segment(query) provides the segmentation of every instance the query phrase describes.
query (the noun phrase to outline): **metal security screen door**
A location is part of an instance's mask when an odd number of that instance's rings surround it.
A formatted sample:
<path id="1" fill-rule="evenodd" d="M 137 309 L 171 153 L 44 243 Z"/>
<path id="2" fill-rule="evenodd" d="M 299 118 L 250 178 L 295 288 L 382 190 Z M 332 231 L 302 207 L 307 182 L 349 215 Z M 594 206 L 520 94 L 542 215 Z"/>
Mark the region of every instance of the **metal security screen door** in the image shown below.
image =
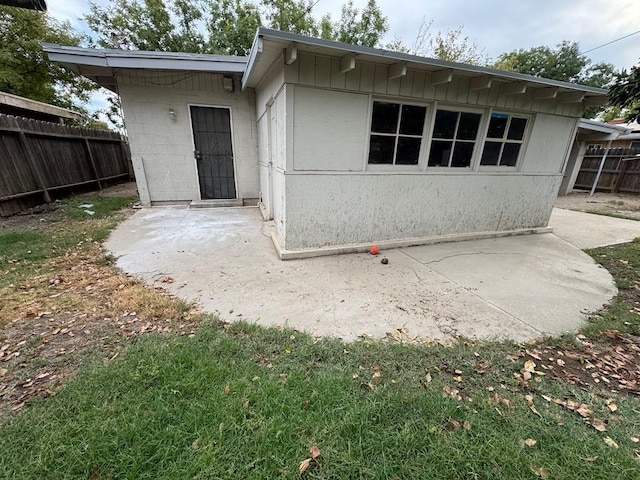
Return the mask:
<path id="1" fill-rule="evenodd" d="M 230 111 L 225 108 L 191 106 L 190 108 L 195 150 L 194 154 L 196 158 L 200 190 L 202 199 L 235 199 L 236 195 L 232 144 Z"/>

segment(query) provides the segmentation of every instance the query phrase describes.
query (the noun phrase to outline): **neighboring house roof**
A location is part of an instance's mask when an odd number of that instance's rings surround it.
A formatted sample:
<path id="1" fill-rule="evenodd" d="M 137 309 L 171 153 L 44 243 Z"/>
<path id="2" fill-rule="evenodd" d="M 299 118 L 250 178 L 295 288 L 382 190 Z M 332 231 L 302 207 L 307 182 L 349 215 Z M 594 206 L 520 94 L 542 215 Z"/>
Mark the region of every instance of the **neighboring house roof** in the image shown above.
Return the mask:
<path id="1" fill-rule="evenodd" d="M 640 140 L 640 132 L 636 132 L 630 126 L 633 124 L 625 125 L 621 125 L 601 122 L 582 118 L 579 122 L 579 129 L 578 133 L 580 138 L 585 141 L 610 140 L 624 141 L 627 140 L 631 141 L 636 140 Z"/>
<path id="2" fill-rule="evenodd" d="M 244 73 L 248 57 L 170 52 L 140 51 L 105 49 L 99 49 L 65 46 L 47 43 L 42 45 L 50 60 L 63 65 L 75 72 L 82 75 L 111 90 L 116 92 L 115 70 L 120 69 L 142 69 L 195 71 L 215 73 Z"/>
<path id="3" fill-rule="evenodd" d="M 487 77 L 499 83 L 525 82 L 529 86 L 537 88 L 557 87 L 559 92 L 580 92 L 585 94 L 586 104 L 602 104 L 606 96 L 607 90 L 517 73 L 417 56 L 396 52 L 315 38 L 259 27 L 252 47 L 246 72 L 243 78 L 243 87 L 255 87 L 283 50 L 294 45 L 297 51 L 341 57 L 351 54 L 358 60 L 390 65 L 404 63 L 408 68 L 430 72 L 451 70 L 453 75 L 468 78 Z"/>
<path id="4" fill-rule="evenodd" d="M 29 117 L 33 117 L 28 113 L 33 112 L 37 113 L 36 117 L 50 120 L 62 118 L 79 120 L 84 117 L 80 113 L 56 106 L 15 95 L 4 92 L 0 92 L 0 113 L 6 113 L 14 115 L 19 115 Z"/>

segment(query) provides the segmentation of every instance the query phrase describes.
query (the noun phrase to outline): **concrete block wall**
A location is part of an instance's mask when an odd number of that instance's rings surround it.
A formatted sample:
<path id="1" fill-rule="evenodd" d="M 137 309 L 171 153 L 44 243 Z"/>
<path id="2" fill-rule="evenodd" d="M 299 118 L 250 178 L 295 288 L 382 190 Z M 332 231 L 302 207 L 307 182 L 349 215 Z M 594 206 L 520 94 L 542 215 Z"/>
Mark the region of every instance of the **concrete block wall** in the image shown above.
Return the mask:
<path id="1" fill-rule="evenodd" d="M 235 79 L 235 91 L 227 94 L 222 85 L 222 75 L 182 72 L 140 71 L 130 70 L 118 76 L 118 87 L 122 100 L 126 127 L 129 134 L 132 157 L 144 167 L 149 197 L 145 203 L 164 202 L 186 202 L 201 199 L 196 166 L 190 118 L 189 105 L 231 107 L 235 171 L 238 198 L 259 198 L 258 144 L 255 111 L 255 95 L 253 90 L 240 91 L 239 79 Z M 170 118 L 169 110 L 175 111 L 175 119 Z"/>

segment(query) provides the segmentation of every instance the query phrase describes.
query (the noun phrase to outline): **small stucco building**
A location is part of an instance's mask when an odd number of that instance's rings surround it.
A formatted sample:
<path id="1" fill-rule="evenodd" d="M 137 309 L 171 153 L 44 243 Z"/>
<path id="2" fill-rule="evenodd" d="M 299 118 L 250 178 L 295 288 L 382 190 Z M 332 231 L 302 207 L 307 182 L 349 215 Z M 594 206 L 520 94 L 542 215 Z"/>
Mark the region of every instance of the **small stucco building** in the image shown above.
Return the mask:
<path id="1" fill-rule="evenodd" d="M 513 73 L 317 39 L 260 28 L 248 57 L 90 49 L 44 45 L 50 58 L 120 94 L 141 200 L 146 206 L 169 203 L 237 205 L 260 204 L 266 217 L 275 220 L 275 244 L 282 252 L 318 249 L 349 251 L 374 242 L 384 245 L 417 244 L 441 238 L 530 231 L 547 225 L 584 107 L 603 103 L 607 96 L 604 90 Z"/>

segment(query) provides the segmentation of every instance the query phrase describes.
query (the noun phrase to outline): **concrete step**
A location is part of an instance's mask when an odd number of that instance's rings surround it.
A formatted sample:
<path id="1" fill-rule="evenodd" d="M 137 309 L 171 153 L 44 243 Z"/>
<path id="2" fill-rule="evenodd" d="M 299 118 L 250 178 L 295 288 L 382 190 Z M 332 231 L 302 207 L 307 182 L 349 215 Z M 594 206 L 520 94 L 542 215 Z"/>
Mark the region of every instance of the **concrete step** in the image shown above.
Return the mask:
<path id="1" fill-rule="evenodd" d="M 209 208 L 230 207 L 234 207 L 243 206 L 243 202 L 242 199 L 222 199 L 220 200 L 209 200 L 193 201 L 189 204 L 189 208 Z"/>

